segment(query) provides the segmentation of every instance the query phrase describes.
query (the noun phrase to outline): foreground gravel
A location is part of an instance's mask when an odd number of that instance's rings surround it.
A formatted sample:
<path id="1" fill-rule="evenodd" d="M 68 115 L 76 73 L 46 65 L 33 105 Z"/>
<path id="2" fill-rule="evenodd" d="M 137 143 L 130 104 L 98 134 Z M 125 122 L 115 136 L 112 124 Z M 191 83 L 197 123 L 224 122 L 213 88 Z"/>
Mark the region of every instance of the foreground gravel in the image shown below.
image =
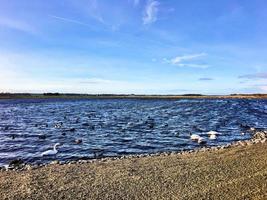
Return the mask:
<path id="1" fill-rule="evenodd" d="M 20 171 L 0 171 L 0 199 L 267 199 L 267 142 L 243 146 L 242 145 L 213 151 L 204 151 L 190 153 L 163 155 L 148 157 L 119 159 L 113 160 L 109 159 L 90 163 L 61 164 L 53 164 L 38 168 Z"/>

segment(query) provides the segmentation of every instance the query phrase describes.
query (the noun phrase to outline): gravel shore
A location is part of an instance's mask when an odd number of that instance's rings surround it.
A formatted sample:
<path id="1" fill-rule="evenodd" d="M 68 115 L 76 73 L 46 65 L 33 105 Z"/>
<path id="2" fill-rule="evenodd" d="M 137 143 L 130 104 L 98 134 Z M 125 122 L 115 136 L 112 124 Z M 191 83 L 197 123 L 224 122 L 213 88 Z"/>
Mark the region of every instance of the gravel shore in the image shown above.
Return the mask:
<path id="1" fill-rule="evenodd" d="M 239 145 L 213 151 L 201 151 L 188 153 L 152 156 L 137 158 L 132 157 L 123 159 L 107 159 L 103 161 L 98 161 L 90 163 L 58 164 L 51 164 L 44 167 L 19 171 L 0 171 L 0 198 L 3 199 L 267 199 L 267 142 L 259 142 L 255 144 Z"/>

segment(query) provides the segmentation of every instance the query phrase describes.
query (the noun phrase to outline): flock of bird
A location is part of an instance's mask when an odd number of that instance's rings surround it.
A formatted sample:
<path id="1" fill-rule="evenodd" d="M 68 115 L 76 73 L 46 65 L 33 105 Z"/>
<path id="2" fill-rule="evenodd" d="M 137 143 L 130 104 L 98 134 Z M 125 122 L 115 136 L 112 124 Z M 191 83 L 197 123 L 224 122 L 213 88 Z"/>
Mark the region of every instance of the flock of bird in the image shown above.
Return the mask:
<path id="1" fill-rule="evenodd" d="M 190 133 L 190 138 L 193 142 L 197 142 L 199 144 L 203 145 L 207 143 L 207 141 L 202 135 L 194 134 Z M 41 153 L 41 156 L 49 156 L 56 155 L 58 152 L 57 147 L 61 145 L 60 143 L 56 143 L 53 148 L 54 149 L 50 149 Z M 217 132 L 212 130 L 205 133 L 208 135 L 209 140 L 216 140 L 222 133 Z M 153 118 L 148 117 L 144 124 L 150 129 L 153 129 L 155 125 Z M 240 128 L 248 130 L 253 131 L 256 129 L 244 124 L 240 124 Z M 122 131 L 124 131 L 130 127 L 134 126 L 135 124 L 132 122 L 128 122 L 126 126 L 122 128 Z M 58 129 L 63 128 L 63 122 L 59 122 L 55 124 L 54 123 L 54 128 Z M 93 131 L 94 127 L 94 126 L 91 127 L 89 123 L 82 123 L 83 126 L 90 126 Z M 83 143 L 81 139 L 76 139 L 75 142 L 77 144 Z M 39 139 L 44 139 L 47 137 L 44 135 L 38 135 Z M 71 128 L 66 131 L 73 132 L 77 130 L 75 128 Z M 169 125 L 166 123 L 163 125 L 165 127 Z M 64 134 L 65 135 L 67 133 L 63 132 L 62 135 Z M 244 131 L 240 134 L 244 135 Z M 8 127 L 6 127 L 5 130 L 8 130 Z M 75 121 L 78 122 L 78 119 Z M 14 135 L 12 138 L 14 139 Z"/>
<path id="2" fill-rule="evenodd" d="M 190 140 L 196 141 L 200 144 L 206 144 L 207 142 L 204 138 L 197 134 L 191 134 L 190 138 L 192 139 Z M 209 139 L 212 140 L 216 140 L 218 135 L 220 135 L 222 134 L 216 131 L 210 131 L 206 133 L 209 135 Z"/>
<path id="3" fill-rule="evenodd" d="M 203 137 L 197 134 L 191 134 L 190 132 L 190 139 L 193 141 L 203 145 L 207 143 L 207 140 Z M 56 143 L 53 148 L 54 149 L 48 150 L 46 151 L 41 154 L 43 156 L 49 156 L 54 155 L 58 153 L 57 146 L 61 145 L 60 143 Z M 210 140 L 216 140 L 219 135 L 221 135 L 223 134 L 213 130 L 212 131 L 208 131 L 207 134 L 208 135 Z M 243 124 L 241 125 L 239 125 L 243 128 L 245 128 L 251 131 L 253 131 L 256 129 Z M 64 123 L 60 123 L 55 125 L 55 128 L 61 128 L 63 124 Z M 152 123 L 147 123 L 149 128 L 153 128 L 154 126 L 154 124 Z M 82 140 L 75 140 L 76 144 L 78 144 L 82 142 Z M 127 126 L 133 125 L 132 121 L 127 124 Z M 75 131 L 75 129 L 73 128 L 69 130 L 71 131 Z M 243 135 L 244 135 L 244 132 L 240 133 Z"/>

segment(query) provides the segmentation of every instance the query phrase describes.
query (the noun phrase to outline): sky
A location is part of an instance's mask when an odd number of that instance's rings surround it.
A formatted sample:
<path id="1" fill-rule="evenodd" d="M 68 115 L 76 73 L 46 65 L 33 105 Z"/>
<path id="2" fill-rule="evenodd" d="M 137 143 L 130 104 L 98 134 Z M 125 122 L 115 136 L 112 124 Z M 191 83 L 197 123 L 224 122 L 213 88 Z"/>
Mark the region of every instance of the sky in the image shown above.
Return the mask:
<path id="1" fill-rule="evenodd" d="M 0 0 L 0 92 L 24 92 L 39 93 L 46 92 L 108 94 L 187 94 L 191 93 L 214 94 L 249 93 L 267 93 L 267 4 L 266 0 L 171 0 L 45 0 Z"/>

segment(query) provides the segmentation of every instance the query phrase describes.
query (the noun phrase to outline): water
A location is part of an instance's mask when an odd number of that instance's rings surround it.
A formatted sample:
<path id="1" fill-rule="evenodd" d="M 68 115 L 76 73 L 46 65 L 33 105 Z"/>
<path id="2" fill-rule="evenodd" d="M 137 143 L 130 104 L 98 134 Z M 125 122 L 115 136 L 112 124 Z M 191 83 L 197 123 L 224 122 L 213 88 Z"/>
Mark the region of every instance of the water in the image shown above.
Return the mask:
<path id="1" fill-rule="evenodd" d="M 208 146 L 222 145 L 238 140 L 249 139 L 252 135 L 239 124 L 245 124 L 251 127 L 262 128 L 267 128 L 267 100 L 230 99 L 218 100 L 199 99 L 195 100 L 131 100 L 119 99 L 99 100 L 95 99 L 87 100 L 62 100 L 57 99 L 41 100 L 26 99 L 24 100 L 0 100 L 0 166 L 8 163 L 12 160 L 20 158 L 29 163 L 46 163 L 56 159 L 61 161 L 93 158 L 96 151 L 104 156 L 116 156 L 134 154 L 153 153 L 167 151 L 177 151 L 198 148 L 200 145 L 190 140 L 190 133 L 196 133 L 206 138 Z M 54 143 L 62 143 L 56 156 L 41 157 L 41 153 L 52 148 Z M 222 134 L 216 140 L 209 140 L 207 132 L 211 130 L 216 130 Z M 82 144 L 76 144 L 75 139 L 82 139 Z M 247 133 L 242 136 L 242 132 Z"/>

